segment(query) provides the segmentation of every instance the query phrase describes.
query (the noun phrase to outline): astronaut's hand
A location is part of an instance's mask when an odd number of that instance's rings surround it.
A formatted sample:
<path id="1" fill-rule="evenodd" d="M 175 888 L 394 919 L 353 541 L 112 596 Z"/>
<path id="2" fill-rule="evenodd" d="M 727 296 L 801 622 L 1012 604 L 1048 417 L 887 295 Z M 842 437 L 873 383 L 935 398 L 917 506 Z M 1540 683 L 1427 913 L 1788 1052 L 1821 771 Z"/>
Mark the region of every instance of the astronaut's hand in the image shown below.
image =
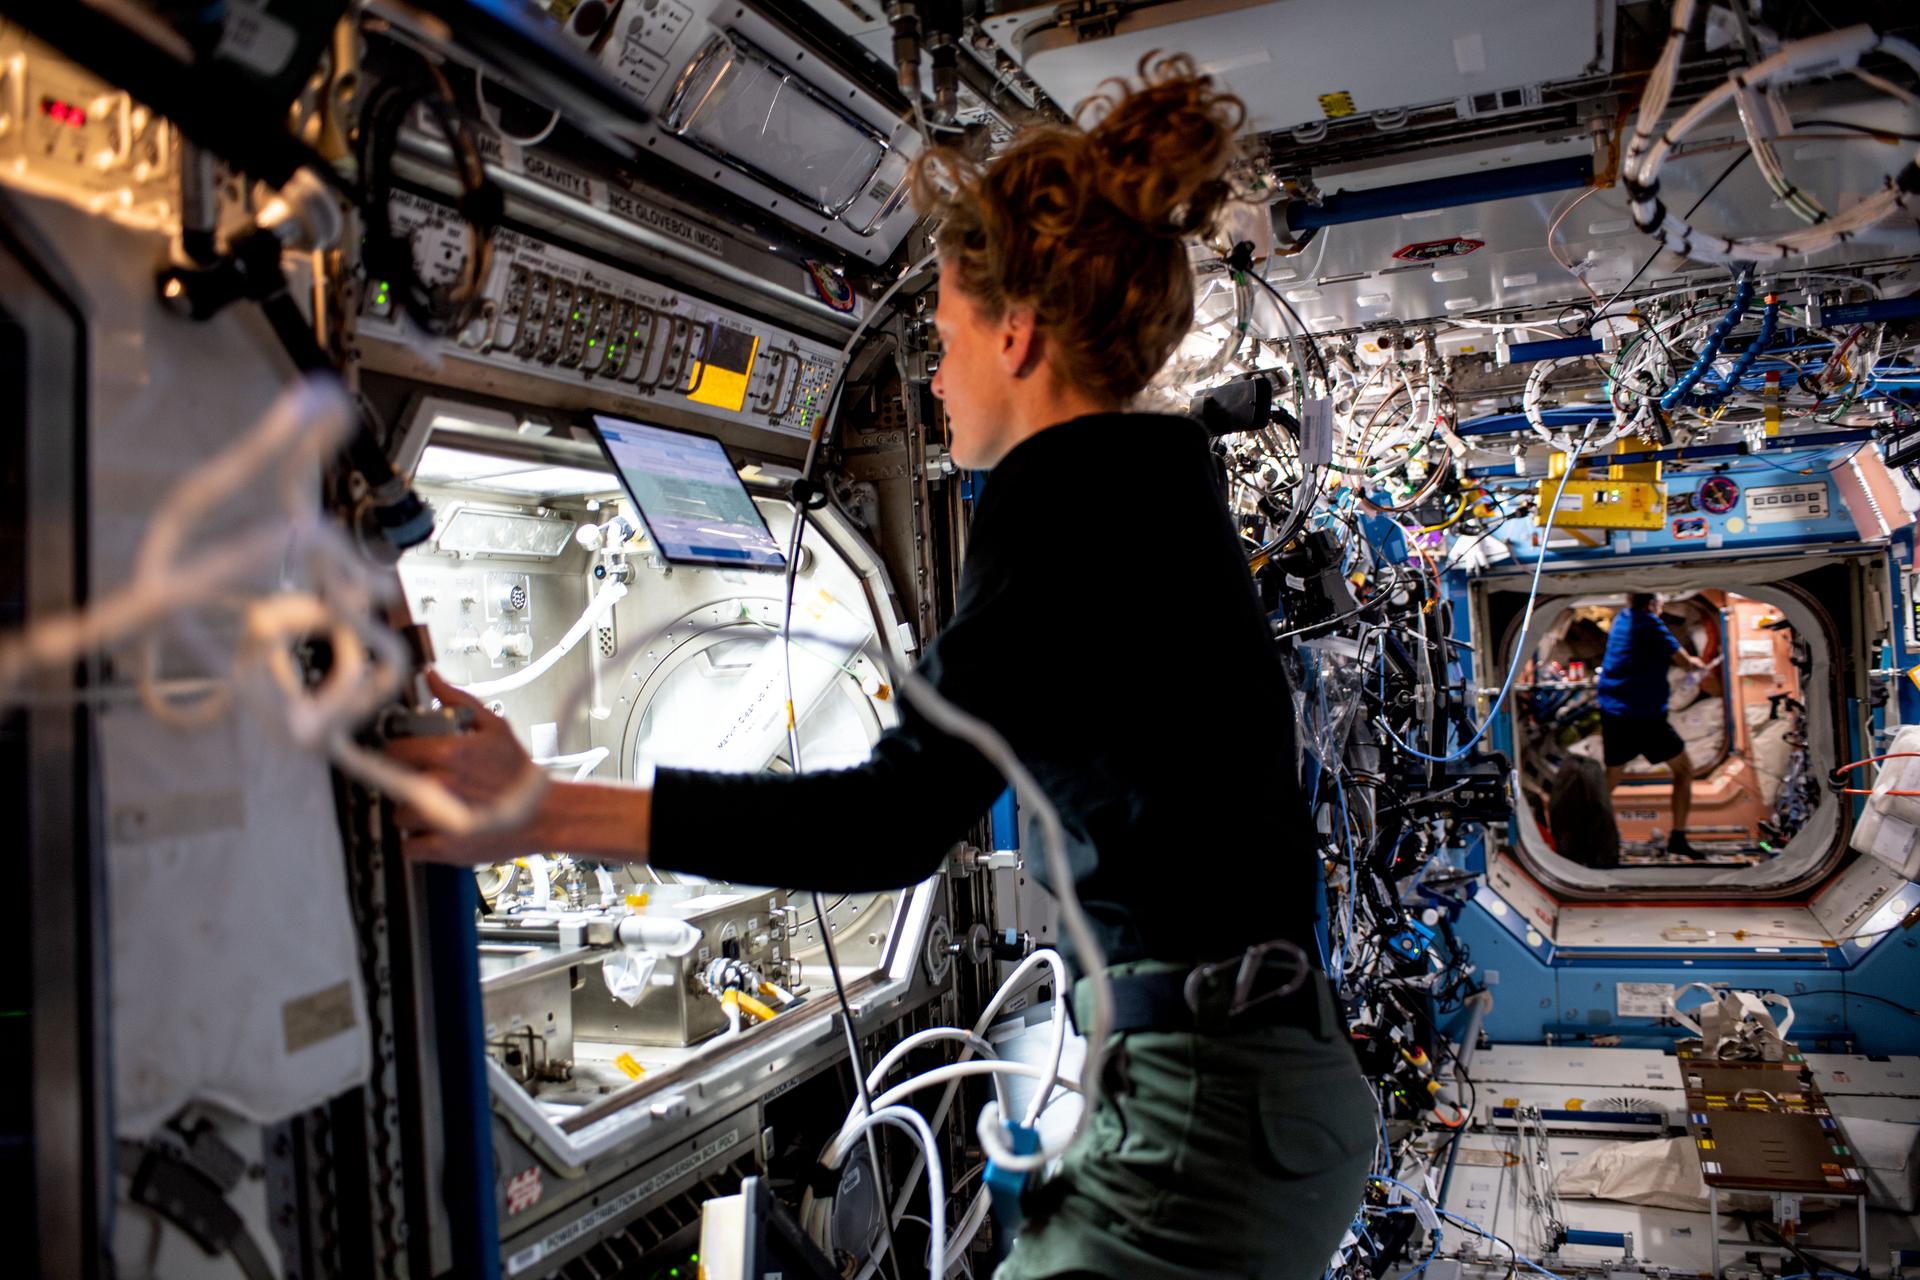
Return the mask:
<path id="1" fill-rule="evenodd" d="M 505 819 L 480 829 L 449 829 L 450 824 L 401 799 L 396 817 L 409 859 L 467 865 L 494 863 L 537 852 L 562 851 L 602 861 L 644 862 L 650 849 L 651 791 L 640 787 L 547 781 L 506 723 L 469 695 L 429 672 L 428 681 L 436 697 L 449 707 L 467 709 L 473 725 L 466 733 L 398 739 L 387 748 L 390 758 L 427 776 L 475 814 L 452 813 L 452 819 L 483 817 Z M 434 797 L 416 797 L 426 804 Z"/>
<path id="2" fill-rule="evenodd" d="M 388 757 L 427 776 L 468 807 L 482 811 L 525 785 L 528 774 L 537 768 L 506 722 L 469 694 L 429 671 L 426 679 L 435 696 L 445 705 L 469 710 L 473 726 L 466 732 L 396 739 L 387 746 Z M 507 826 L 465 834 L 445 832 L 420 808 L 401 802 L 395 818 L 404 838 L 404 851 L 409 858 L 474 865 L 540 850 L 540 826 L 544 806 L 538 805 L 522 820 Z"/>

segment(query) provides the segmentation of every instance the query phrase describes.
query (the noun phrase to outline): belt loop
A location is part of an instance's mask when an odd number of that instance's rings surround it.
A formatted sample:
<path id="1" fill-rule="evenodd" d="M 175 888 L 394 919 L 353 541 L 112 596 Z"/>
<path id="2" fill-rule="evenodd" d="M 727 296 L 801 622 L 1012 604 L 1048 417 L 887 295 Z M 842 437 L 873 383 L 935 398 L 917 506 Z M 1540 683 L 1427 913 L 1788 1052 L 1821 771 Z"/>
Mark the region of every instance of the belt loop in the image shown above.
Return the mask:
<path id="1" fill-rule="evenodd" d="M 1313 971 L 1308 976 L 1308 981 L 1315 989 L 1314 1006 L 1316 1010 L 1316 1026 L 1311 1030 L 1315 1038 L 1323 1042 L 1332 1041 L 1336 1029 L 1342 1025 L 1334 1004 L 1334 996 L 1331 982 L 1324 973 Z"/>

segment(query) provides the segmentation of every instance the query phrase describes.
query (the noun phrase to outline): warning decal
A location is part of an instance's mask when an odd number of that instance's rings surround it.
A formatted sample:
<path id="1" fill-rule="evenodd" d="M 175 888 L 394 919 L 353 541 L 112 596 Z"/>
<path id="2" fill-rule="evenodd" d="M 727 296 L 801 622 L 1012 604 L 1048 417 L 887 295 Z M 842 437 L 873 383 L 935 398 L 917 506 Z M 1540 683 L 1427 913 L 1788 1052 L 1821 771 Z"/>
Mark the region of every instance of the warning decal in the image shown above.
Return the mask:
<path id="1" fill-rule="evenodd" d="M 536 1164 L 509 1179 L 506 1194 L 506 1206 L 509 1215 L 518 1214 L 541 1200 L 543 1191 L 540 1167 Z"/>
<path id="2" fill-rule="evenodd" d="M 1414 243 L 1395 250 L 1392 255 L 1396 259 L 1404 261 L 1421 262 L 1431 261 L 1468 254 L 1484 246 L 1483 241 L 1461 237 Z"/>

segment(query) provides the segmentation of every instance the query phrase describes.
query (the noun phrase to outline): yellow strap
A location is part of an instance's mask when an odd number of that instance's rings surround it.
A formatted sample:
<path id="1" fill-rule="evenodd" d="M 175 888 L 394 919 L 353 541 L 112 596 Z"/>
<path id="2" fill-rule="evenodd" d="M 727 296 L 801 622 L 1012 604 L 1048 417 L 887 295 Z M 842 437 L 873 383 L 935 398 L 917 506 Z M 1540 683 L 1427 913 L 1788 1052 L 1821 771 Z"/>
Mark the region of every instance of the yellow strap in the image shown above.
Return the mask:
<path id="1" fill-rule="evenodd" d="M 729 989 L 728 995 L 734 996 L 739 1007 L 751 1014 L 759 1021 L 768 1021 L 776 1017 L 776 1011 L 751 995 Z"/>

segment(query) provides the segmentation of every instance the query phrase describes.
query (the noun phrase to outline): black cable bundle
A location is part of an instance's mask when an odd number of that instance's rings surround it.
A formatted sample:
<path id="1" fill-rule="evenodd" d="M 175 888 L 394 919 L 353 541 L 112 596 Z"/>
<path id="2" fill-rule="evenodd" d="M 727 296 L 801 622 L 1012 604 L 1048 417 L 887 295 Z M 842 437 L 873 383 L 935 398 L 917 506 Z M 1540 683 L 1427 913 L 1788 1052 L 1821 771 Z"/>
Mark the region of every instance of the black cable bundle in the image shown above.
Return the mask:
<path id="1" fill-rule="evenodd" d="M 456 335 L 473 316 L 481 300 L 491 259 L 493 230 L 502 217 L 503 197 L 498 187 L 487 178 L 479 149 L 443 75 L 422 57 L 422 77 L 384 77 L 363 111 L 356 141 L 364 191 L 365 240 L 362 259 L 371 278 L 385 282 L 411 321 L 424 331 L 440 336 Z M 463 190 L 456 208 L 470 231 L 469 251 L 457 281 L 429 285 L 416 270 L 410 238 L 396 234 L 392 219 L 393 161 L 400 131 L 417 108 L 423 108 L 448 143 Z"/>

